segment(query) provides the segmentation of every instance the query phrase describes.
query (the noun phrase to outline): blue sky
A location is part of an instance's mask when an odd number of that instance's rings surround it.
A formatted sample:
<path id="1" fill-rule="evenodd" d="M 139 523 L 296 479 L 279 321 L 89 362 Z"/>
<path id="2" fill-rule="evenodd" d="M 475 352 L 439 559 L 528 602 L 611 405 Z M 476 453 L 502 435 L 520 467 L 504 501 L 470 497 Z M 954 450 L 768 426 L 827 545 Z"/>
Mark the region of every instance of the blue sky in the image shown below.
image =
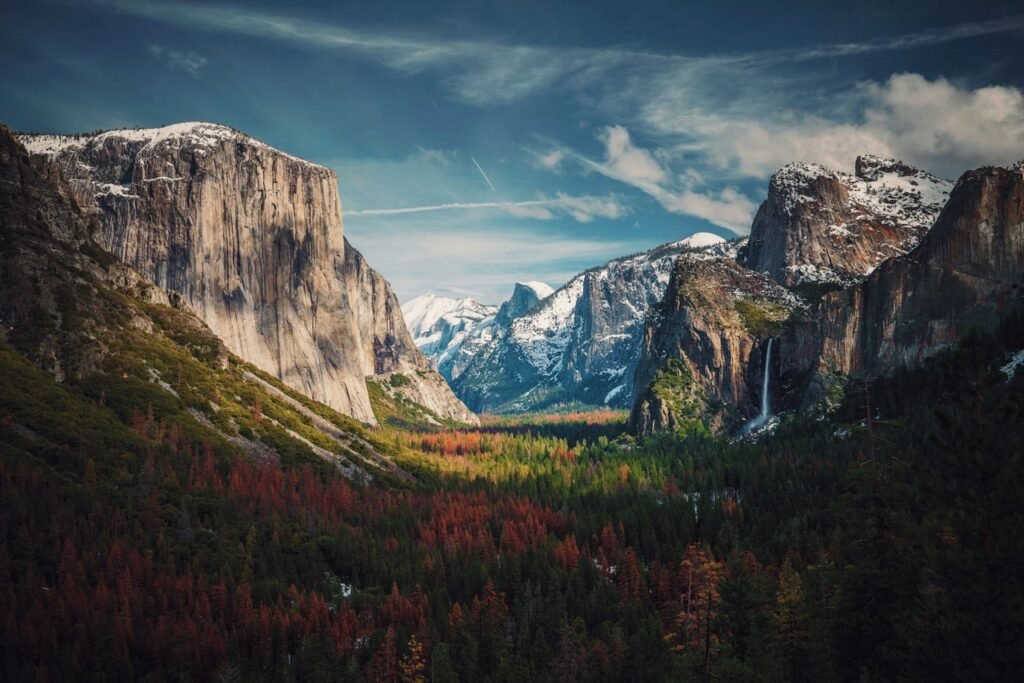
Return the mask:
<path id="1" fill-rule="evenodd" d="M 502 301 L 516 280 L 543 280 L 557 286 L 578 270 L 699 231 L 744 235 L 773 171 L 790 160 L 815 161 L 848 171 L 859 152 L 896 156 L 947 178 L 982 164 L 1008 164 L 1024 157 L 1024 9 L 1016 2 L 827 3 L 701 2 L 397 2 L 178 3 L 167 0 L 38 0 L 32 3 L 4 2 L 0 12 L 0 120 L 19 130 L 62 132 L 204 120 L 230 124 L 282 149 L 336 169 L 341 187 L 346 235 L 393 284 L 402 301 L 427 291 Z"/>

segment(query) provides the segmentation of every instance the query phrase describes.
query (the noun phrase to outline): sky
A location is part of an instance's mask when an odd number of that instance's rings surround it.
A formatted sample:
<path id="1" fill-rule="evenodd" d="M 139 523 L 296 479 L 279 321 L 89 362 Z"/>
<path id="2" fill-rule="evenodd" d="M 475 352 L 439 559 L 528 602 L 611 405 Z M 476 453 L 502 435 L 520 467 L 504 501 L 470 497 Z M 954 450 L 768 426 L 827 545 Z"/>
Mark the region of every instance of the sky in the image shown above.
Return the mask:
<path id="1" fill-rule="evenodd" d="M 0 0 L 0 121 L 17 130 L 60 133 L 203 120 L 231 125 L 285 151 L 333 168 L 339 177 L 346 236 L 393 285 L 401 301 L 429 292 L 499 303 L 510 295 L 515 281 L 542 280 L 556 287 L 583 269 L 704 230 L 729 238 L 746 234 L 773 172 L 787 163 L 804 160 L 851 172 L 858 153 L 892 156 L 952 180 L 969 168 L 1024 160 L 1024 8 L 1018 1 L 842 2 L 685 1 L 581 2 L 458 0 L 435 2 L 176 2 L 172 0 Z"/>

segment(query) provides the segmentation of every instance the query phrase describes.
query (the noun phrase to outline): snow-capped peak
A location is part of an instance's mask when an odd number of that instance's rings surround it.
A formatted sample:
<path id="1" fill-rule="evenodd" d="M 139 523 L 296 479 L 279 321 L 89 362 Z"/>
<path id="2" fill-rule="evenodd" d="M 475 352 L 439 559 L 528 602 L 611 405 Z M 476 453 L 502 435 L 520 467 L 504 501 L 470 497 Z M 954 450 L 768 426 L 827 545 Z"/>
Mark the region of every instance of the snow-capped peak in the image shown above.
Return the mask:
<path id="1" fill-rule="evenodd" d="M 447 318 L 465 320 L 478 321 L 494 313 L 496 307 L 483 305 L 471 298 L 451 298 L 428 293 L 412 299 L 401 307 L 402 312 L 408 328 L 415 339 L 422 337 L 427 334 L 440 321 Z"/>
<path id="2" fill-rule="evenodd" d="M 516 284 L 532 290 L 536 294 L 537 298 L 541 300 L 551 295 L 556 290 L 544 282 L 536 281 L 528 281 L 526 282 L 517 282 Z"/>
<path id="3" fill-rule="evenodd" d="M 53 156 L 69 149 L 80 149 L 91 145 L 102 144 L 109 139 L 123 140 L 132 143 L 143 143 L 137 154 L 143 156 L 165 144 L 187 145 L 198 148 L 210 148 L 224 141 L 235 141 L 266 149 L 303 163 L 316 165 L 270 146 L 242 132 L 225 125 L 206 122 L 182 122 L 155 128 L 138 128 L 109 130 L 95 133 L 63 135 L 35 134 L 17 135 L 18 139 L 30 153 Z"/>
<path id="4" fill-rule="evenodd" d="M 710 232 L 698 232 L 690 236 L 673 244 L 673 246 L 690 249 L 699 249 L 717 245 L 727 241 L 723 238 Z"/>

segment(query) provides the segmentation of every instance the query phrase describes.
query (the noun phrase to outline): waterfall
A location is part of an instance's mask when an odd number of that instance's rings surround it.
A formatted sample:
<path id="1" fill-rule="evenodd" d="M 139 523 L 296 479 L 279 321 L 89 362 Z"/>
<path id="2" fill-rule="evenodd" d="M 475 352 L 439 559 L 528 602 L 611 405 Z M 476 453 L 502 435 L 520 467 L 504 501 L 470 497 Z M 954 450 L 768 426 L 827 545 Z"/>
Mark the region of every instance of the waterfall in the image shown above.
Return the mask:
<path id="1" fill-rule="evenodd" d="M 743 433 L 748 434 L 758 429 L 766 423 L 770 416 L 770 400 L 769 383 L 771 364 L 771 356 L 773 339 L 769 338 L 765 357 L 762 389 L 761 406 L 761 410 L 760 414 L 748 422 L 743 429 Z"/>

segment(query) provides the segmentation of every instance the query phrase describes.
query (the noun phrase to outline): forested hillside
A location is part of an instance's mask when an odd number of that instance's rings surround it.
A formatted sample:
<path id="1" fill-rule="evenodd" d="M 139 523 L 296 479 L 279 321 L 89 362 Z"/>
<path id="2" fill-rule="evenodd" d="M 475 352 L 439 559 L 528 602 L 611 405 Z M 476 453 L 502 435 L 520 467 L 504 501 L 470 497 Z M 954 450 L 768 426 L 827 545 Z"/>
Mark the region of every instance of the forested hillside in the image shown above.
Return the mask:
<path id="1" fill-rule="evenodd" d="M 284 402 L 257 382 L 227 384 L 243 367 L 197 358 L 201 345 L 174 346 L 178 370 L 161 373 L 163 385 L 131 379 L 57 384 L 7 344 L 0 353 L 5 389 L 0 398 L 0 535 L 3 679 L 348 680 L 781 680 L 1006 679 L 1023 664 L 1021 642 L 1024 513 L 1019 497 L 1024 475 L 1024 378 L 999 371 L 1008 350 L 995 338 L 976 338 L 918 370 L 851 390 L 834 419 L 786 422 L 772 438 L 758 443 L 733 443 L 700 435 L 588 439 L 580 435 L 623 423 L 613 412 L 602 423 L 567 431 L 563 420 L 543 420 L 534 427 L 423 432 L 393 429 L 373 438 L 416 478 L 391 473 L 364 485 L 313 454 L 311 446 L 286 436 L 278 443 L 281 458 L 254 457 L 195 423 L 185 407 L 197 390 L 238 406 L 232 417 L 261 441 L 274 439 Z"/>

